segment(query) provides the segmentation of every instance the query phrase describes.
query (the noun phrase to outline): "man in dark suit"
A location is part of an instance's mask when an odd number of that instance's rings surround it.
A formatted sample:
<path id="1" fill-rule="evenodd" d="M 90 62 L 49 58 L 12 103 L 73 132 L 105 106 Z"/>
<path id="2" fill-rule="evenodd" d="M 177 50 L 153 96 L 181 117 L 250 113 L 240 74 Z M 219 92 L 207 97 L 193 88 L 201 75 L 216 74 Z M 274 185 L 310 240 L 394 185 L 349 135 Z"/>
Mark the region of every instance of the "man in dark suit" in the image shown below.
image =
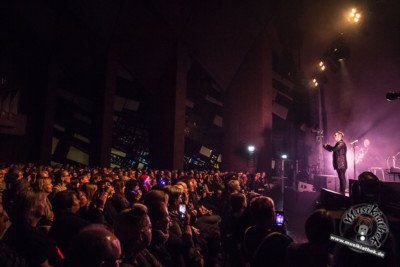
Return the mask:
<path id="1" fill-rule="evenodd" d="M 337 171 L 339 179 L 340 185 L 340 190 L 341 194 L 345 194 L 346 185 L 346 181 L 345 174 L 347 167 L 347 163 L 346 154 L 347 148 L 345 143 L 343 140 L 344 135 L 342 131 L 337 131 L 334 136 L 336 142 L 335 146 L 332 146 L 328 144 L 323 145 L 324 149 L 328 151 L 333 152 L 333 166 L 336 171 Z"/>

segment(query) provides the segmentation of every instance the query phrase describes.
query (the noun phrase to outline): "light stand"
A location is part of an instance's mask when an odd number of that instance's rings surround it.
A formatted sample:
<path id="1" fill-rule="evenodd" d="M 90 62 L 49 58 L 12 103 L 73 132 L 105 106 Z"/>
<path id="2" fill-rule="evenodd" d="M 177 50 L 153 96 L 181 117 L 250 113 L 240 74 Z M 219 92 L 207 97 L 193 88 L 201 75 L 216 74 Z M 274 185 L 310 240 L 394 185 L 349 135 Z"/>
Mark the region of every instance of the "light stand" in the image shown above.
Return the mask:
<path id="1" fill-rule="evenodd" d="M 284 194 L 285 182 L 284 183 L 285 176 L 285 172 L 284 174 L 285 169 L 284 165 L 285 163 L 285 159 L 287 159 L 287 154 L 286 156 L 285 154 L 281 156 L 282 160 L 282 168 L 281 183 L 282 189 L 281 187 L 282 199 L 282 210 L 284 210 Z"/>

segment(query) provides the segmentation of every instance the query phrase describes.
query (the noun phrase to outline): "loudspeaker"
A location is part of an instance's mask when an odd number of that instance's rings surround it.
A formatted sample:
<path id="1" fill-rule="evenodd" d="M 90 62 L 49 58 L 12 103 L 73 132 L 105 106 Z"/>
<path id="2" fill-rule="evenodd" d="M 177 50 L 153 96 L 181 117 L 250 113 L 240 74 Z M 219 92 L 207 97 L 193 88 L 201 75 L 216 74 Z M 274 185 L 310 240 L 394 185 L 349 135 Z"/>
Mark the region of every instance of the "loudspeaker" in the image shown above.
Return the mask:
<path id="1" fill-rule="evenodd" d="M 314 192 L 313 187 L 313 185 L 311 184 L 306 183 L 299 181 L 298 184 L 298 192 Z"/>
<path id="2" fill-rule="evenodd" d="M 338 191 L 339 190 L 339 186 L 338 177 L 333 175 L 318 175 L 314 176 L 314 186 L 315 190 L 320 190 L 323 188 L 334 191 Z"/>

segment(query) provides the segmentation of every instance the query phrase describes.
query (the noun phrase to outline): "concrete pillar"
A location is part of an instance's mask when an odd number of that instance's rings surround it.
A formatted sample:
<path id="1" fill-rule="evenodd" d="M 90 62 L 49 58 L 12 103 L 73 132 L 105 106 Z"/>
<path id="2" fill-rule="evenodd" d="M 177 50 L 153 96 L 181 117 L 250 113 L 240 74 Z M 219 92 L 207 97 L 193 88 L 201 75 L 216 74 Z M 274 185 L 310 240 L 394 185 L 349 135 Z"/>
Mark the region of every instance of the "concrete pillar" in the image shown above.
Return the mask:
<path id="1" fill-rule="evenodd" d="M 12 149 L 19 150 L 13 161 L 22 162 L 31 162 L 49 164 L 51 157 L 51 148 L 52 132 L 54 117 L 54 105 L 55 89 L 57 85 L 57 78 L 58 70 L 55 61 L 47 51 L 43 51 L 39 49 L 33 49 L 28 52 L 25 58 L 18 63 L 20 66 L 20 72 L 18 73 L 19 83 L 21 87 L 21 93 L 19 113 L 27 115 L 26 132 L 23 137 L 18 137 L 19 141 L 23 146 L 18 145 Z"/>
<path id="2" fill-rule="evenodd" d="M 56 102 L 56 96 L 58 84 L 58 78 L 59 70 L 58 65 L 54 59 L 55 58 L 51 58 L 48 67 L 48 73 L 47 86 L 45 90 L 44 103 L 44 108 L 43 106 L 44 113 L 42 133 L 41 142 L 41 147 L 39 159 L 39 163 L 48 164 L 51 162 L 52 143 L 53 129 L 55 112 Z"/>
<path id="3" fill-rule="evenodd" d="M 95 82 L 93 83 L 98 85 L 98 94 L 94 97 L 93 102 L 94 102 L 92 131 L 91 142 L 91 146 L 89 160 L 90 165 L 102 166 L 106 167 L 110 166 L 112 140 L 113 126 L 114 104 L 114 99 L 116 88 L 116 76 L 117 66 L 115 57 L 113 51 L 109 50 L 104 60 L 104 64 L 100 64 L 97 74 L 93 77 Z"/>
<path id="4" fill-rule="evenodd" d="M 175 67 L 168 68 L 161 79 L 156 95 L 150 102 L 151 103 L 149 108 L 151 123 L 149 137 L 150 135 L 150 160 L 151 166 L 155 168 L 176 169 L 183 169 L 184 144 L 185 138 L 184 134 L 185 124 L 186 93 L 187 81 L 187 74 L 189 69 L 190 59 L 184 46 L 178 45 L 176 56 L 171 61 L 170 65 Z"/>
<path id="5" fill-rule="evenodd" d="M 261 33 L 243 61 L 238 71 L 227 90 L 227 93 L 224 104 L 224 120 L 223 124 L 224 132 L 224 145 L 222 157 L 223 170 L 261 170 L 269 172 L 271 168 L 271 141 L 272 119 L 272 45 L 270 40 L 266 31 Z M 250 144 L 255 146 L 254 154 L 250 155 L 246 148 Z"/>

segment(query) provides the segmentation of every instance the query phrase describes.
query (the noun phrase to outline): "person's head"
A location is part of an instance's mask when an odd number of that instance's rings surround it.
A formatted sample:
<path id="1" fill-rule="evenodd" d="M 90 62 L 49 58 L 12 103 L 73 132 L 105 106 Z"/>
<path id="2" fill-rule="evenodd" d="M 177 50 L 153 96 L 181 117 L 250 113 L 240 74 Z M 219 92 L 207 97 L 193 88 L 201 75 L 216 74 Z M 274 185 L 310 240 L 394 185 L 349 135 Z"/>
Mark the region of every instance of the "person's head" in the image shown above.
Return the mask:
<path id="1" fill-rule="evenodd" d="M 96 192 L 98 188 L 96 184 L 88 183 L 87 183 L 82 186 L 82 189 L 86 195 L 86 197 L 89 203 L 92 202 L 93 199 Z"/>
<path id="2" fill-rule="evenodd" d="M 4 175 L 4 180 L 7 185 L 7 188 L 11 187 L 13 185 L 18 181 L 22 179 L 22 177 L 18 172 L 10 171 Z"/>
<path id="3" fill-rule="evenodd" d="M 101 192 L 106 192 L 110 194 L 111 195 L 113 194 L 114 190 L 114 188 L 111 183 L 107 180 L 103 180 L 98 183 L 98 190 Z"/>
<path id="4" fill-rule="evenodd" d="M 146 206 L 141 204 L 134 204 L 132 208 L 124 210 L 118 215 L 115 226 L 115 232 L 116 236 L 120 239 L 122 247 L 123 252 L 126 257 L 130 257 L 134 253 L 138 253 L 150 245 L 152 237 L 152 226 L 149 217 L 147 213 L 148 211 Z"/>
<path id="5" fill-rule="evenodd" d="M 238 180 L 234 179 L 235 180 L 230 180 L 228 184 L 229 192 L 233 193 L 236 192 L 240 192 L 241 188 L 240 186 L 240 182 Z"/>
<path id="6" fill-rule="evenodd" d="M 380 197 L 381 185 L 379 179 L 376 175 L 371 172 L 366 171 L 362 173 L 358 176 L 358 180 L 352 185 L 351 192 L 351 196 L 352 200 L 356 203 L 379 203 Z"/>
<path id="7" fill-rule="evenodd" d="M 154 201 L 148 208 L 149 208 L 148 213 L 149 216 L 152 224 L 153 231 L 161 231 L 165 235 L 169 235 L 170 218 L 168 210 L 166 203 L 160 201 L 157 205 Z"/>
<path id="8" fill-rule="evenodd" d="M 75 192 L 71 190 L 66 190 L 64 191 L 58 192 L 55 196 L 53 202 L 53 209 L 56 217 L 57 216 L 65 212 L 69 212 L 74 214 L 79 211 L 80 206 L 80 202 Z"/>
<path id="9" fill-rule="evenodd" d="M 58 171 L 55 174 L 54 178 L 56 183 L 61 183 L 66 184 L 66 185 L 71 183 L 71 177 L 68 171 L 69 170 L 62 170 L 62 169 Z"/>
<path id="10" fill-rule="evenodd" d="M 100 174 L 96 173 L 97 174 L 94 174 L 91 176 L 90 183 L 94 183 L 93 184 L 97 183 L 102 180 L 102 176 Z"/>
<path id="11" fill-rule="evenodd" d="M 88 206 L 89 203 L 85 192 L 79 189 L 75 189 L 77 190 L 73 190 L 75 191 L 77 196 L 79 200 L 79 206 L 82 207 Z"/>
<path id="12" fill-rule="evenodd" d="M 0 168 L 0 181 L 1 183 L 4 179 L 4 177 L 6 173 L 6 169 L 4 168 Z"/>
<path id="13" fill-rule="evenodd" d="M 102 225 L 92 224 L 83 229 L 73 240 L 69 251 L 67 251 L 64 267 L 106 267 L 110 266 L 115 267 L 119 266 L 121 255 L 121 248 L 120 243 L 117 237 Z"/>
<path id="14" fill-rule="evenodd" d="M 198 187 L 197 182 L 194 178 L 192 178 L 190 179 L 188 184 L 189 184 L 188 188 L 189 192 L 195 192 L 197 188 Z"/>
<path id="15" fill-rule="evenodd" d="M 232 212 L 239 212 L 243 209 L 247 207 L 247 204 L 246 197 L 244 194 L 240 193 L 232 193 L 230 196 L 230 201 Z"/>
<path id="16" fill-rule="evenodd" d="M 122 180 L 114 180 L 112 184 L 113 184 L 114 189 L 116 193 L 123 194 L 125 189 L 125 182 Z"/>
<path id="17" fill-rule="evenodd" d="M 318 209 L 313 212 L 310 217 L 306 220 L 305 227 L 305 233 L 309 242 L 316 243 L 325 243 L 329 242 L 330 235 L 334 232 L 334 225 L 333 218 L 327 210 L 323 209 Z"/>
<path id="18" fill-rule="evenodd" d="M 337 142 L 343 139 L 344 135 L 344 133 L 340 131 L 337 131 L 334 135 L 335 141 Z"/>
<path id="19" fill-rule="evenodd" d="M 157 204 L 161 202 L 166 204 L 167 206 L 168 204 L 169 198 L 168 194 L 163 191 L 159 190 L 150 190 L 144 197 L 144 204 L 148 207 L 153 206 L 155 202 Z"/>
<path id="20" fill-rule="evenodd" d="M 13 210 L 13 215 L 16 217 L 11 219 L 15 223 L 19 223 L 26 222 L 34 226 L 39 221 L 41 217 L 45 215 L 45 195 L 41 192 L 29 190 L 17 196 L 16 204 Z"/>
<path id="21" fill-rule="evenodd" d="M 90 177 L 89 173 L 85 173 L 81 175 L 78 177 L 78 178 L 81 184 L 89 183 L 90 179 Z"/>
<path id="22" fill-rule="evenodd" d="M 274 202 L 271 198 L 263 196 L 259 196 L 261 197 L 255 197 L 250 204 L 250 211 L 253 218 L 256 224 L 262 226 L 270 227 L 274 224 L 275 220 L 275 209 Z"/>
<path id="23" fill-rule="evenodd" d="M 176 209 L 183 201 L 182 194 L 183 196 L 183 190 L 181 186 L 176 185 L 174 186 L 169 186 L 166 190 L 167 193 L 169 197 L 169 207 L 172 209 Z"/>
<path id="24" fill-rule="evenodd" d="M 41 170 L 38 174 L 38 179 L 43 178 L 49 178 L 50 176 L 49 177 L 49 172 L 46 170 Z"/>
<path id="25" fill-rule="evenodd" d="M 48 177 L 41 177 L 36 181 L 37 183 L 37 189 L 42 192 L 46 194 L 50 194 L 52 192 L 53 186 L 52 179 Z"/>
<path id="26" fill-rule="evenodd" d="M 131 179 L 126 182 L 125 189 L 126 192 L 138 191 L 140 189 L 139 182 L 137 179 Z"/>

